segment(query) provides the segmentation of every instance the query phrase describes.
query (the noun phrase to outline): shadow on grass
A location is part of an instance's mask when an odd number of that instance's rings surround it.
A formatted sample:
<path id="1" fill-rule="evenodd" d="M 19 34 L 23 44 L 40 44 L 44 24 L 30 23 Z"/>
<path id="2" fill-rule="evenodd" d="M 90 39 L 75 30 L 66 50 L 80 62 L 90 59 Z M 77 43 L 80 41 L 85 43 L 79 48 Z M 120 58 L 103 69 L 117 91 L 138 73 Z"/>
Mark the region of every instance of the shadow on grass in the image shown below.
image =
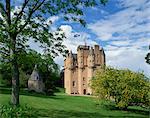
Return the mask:
<path id="1" fill-rule="evenodd" d="M 55 93 L 54 95 L 47 95 L 43 93 L 38 93 L 26 90 L 21 89 L 20 91 L 20 95 L 31 96 L 37 97 L 46 98 L 59 99 L 63 99 L 61 98 L 55 97 Z M 11 94 L 11 88 L 5 87 L 0 87 L 0 94 Z"/>
<path id="2" fill-rule="evenodd" d="M 120 118 L 124 117 L 131 118 L 143 118 L 140 116 L 131 116 L 128 114 L 124 114 L 124 116 L 117 116 L 117 114 L 114 116 L 109 116 L 108 114 L 104 115 L 101 114 L 97 112 L 94 113 L 77 111 L 69 111 L 61 110 L 55 109 L 57 110 L 51 109 L 48 110 L 44 109 L 34 109 L 38 111 L 38 116 L 41 117 L 58 118 L 72 118 L 70 117 L 79 118 L 107 118 L 105 117 Z M 33 93 L 31 93 L 26 90 L 21 90 L 20 93 L 22 95 L 38 97 L 44 98 L 59 99 L 65 99 L 65 98 L 58 96 L 59 97 L 55 96 L 47 96 L 43 94 Z M 149 116 L 149 111 L 145 109 L 136 109 L 131 107 L 127 110 L 126 111 L 130 113 L 135 113 L 140 115 L 144 115 L 145 117 Z M 99 107 L 99 105 L 97 105 L 97 107 L 102 108 L 104 108 L 106 110 L 111 111 L 109 110 L 114 111 L 120 111 L 119 109 L 114 106 L 114 104 L 106 103 L 108 104 L 103 105 L 103 107 Z M 11 94 L 11 88 L 4 87 L 0 87 L 0 93 L 5 94 Z"/>
<path id="3" fill-rule="evenodd" d="M 140 116 L 132 116 L 127 114 L 127 115 L 120 116 L 118 115 L 103 115 L 99 113 L 95 112 L 96 113 L 92 112 L 94 113 L 89 112 L 73 111 L 57 110 L 52 109 L 54 110 L 52 110 L 38 109 L 39 113 L 38 111 L 38 115 L 40 118 L 44 117 L 53 118 L 125 118 L 123 117 L 130 118 L 146 118 L 143 116 L 144 117 Z"/>
<path id="4" fill-rule="evenodd" d="M 150 109 L 146 108 L 148 109 L 145 108 L 136 109 L 138 108 L 135 109 L 135 107 L 139 107 L 140 106 L 134 106 L 134 107 L 130 106 L 125 110 L 120 110 L 117 106 L 116 108 L 115 104 L 106 104 L 108 105 L 103 105 L 104 108 L 108 110 L 114 110 L 114 111 L 116 110 L 120 111 L 118 110 L 122 111 L 126 111 L 132 113 L 136 113 L 137 114 L 149 116 L 150 114 Z"/>
<path id="5" fill-rule="evenodd" d="M 143 110 L 141 109 L 142 110 L 138 109 L 128 108 L 127 111 L 130 112 L 138 114 L 141 114 L 146 115 L 150 117 L 150 109 Z"/>

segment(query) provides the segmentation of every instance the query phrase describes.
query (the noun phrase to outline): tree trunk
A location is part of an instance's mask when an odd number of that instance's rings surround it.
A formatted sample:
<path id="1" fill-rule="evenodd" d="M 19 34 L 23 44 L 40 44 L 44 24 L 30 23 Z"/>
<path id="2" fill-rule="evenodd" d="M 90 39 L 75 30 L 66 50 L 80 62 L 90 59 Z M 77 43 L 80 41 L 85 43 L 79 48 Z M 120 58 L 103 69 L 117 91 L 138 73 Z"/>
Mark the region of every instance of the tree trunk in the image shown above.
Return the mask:
<path id="1" fill-rule="evenodd" d="M 17 59 L 16 46 L 16 39 L 17 35 L 12 32 L 9 32 L 10 40 L 11 43 L 10 48 L 11 61 L 12 67 L 12 94 L 11 103 L 15 106 L 19 105 L 19 72 Z M 6 0 L 6 9 L 7 23 L 9 27 L 9 30 L 12 30 L 11 25 L 11 0 Z"/>
<path id="2" fill-rule="evenodd" d="M 11 103 L 15 106 L 19 105 L 19 72 L 17 58 L 16 51 L 15 46 L 16 48 L 15 44 L 15 40 L 16 41 L 13 37 L 12 40 L 11 40 L 13 44 L 13 47 L 11 52 L 12 58 L 12 92 Z"/>

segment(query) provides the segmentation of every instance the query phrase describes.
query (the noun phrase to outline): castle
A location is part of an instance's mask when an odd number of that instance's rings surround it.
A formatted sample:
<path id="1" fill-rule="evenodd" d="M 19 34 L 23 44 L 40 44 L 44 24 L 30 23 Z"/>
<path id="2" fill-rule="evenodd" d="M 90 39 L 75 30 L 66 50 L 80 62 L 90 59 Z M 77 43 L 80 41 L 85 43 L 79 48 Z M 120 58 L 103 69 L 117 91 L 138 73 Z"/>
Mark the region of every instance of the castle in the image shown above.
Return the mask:
<path id="1" fill-rule="evenodd" d="M 105 54 L 103 48 L 100 48 L 99 45 L 95 45 L 94 48 L 89 46 L 83 45 L 79 45 L 77 49 L 77 54 L 72 54 L 71 50 L 64 61 L 64 82 L 65 92 L 68 94 L 73 94 L 88 95 L 92 94 L 92 91 L 89 85 L 90 81 L 94 75 L 97 69 L 98 69 L 103 65 L 105 65 Z"/>

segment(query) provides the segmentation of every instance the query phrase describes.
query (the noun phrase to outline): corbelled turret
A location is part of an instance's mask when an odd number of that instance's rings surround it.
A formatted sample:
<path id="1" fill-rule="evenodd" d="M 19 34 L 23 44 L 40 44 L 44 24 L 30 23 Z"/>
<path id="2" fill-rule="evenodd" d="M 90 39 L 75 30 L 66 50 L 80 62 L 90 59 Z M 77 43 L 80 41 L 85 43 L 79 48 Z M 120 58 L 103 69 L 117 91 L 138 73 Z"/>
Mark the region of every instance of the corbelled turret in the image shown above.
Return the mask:
<path id="1" fill-rule="evenodd" d="M 105 65 L 106 64 L 105 60 L 105 56 L 104 49 L 102 47 L 100 51 L 101 57 L 101 65 Z"/>
<path id="2" fill-rule="evenodd" d="M 73 67 L 73 56 L 72 51 L 70 51 L 67 58 L 67 65 L 68 69 L 72 69 Z"/>
<path id="3" fill-rule="evenodd" d="M 94 61 L 95 57 L 94 54 L 94 50 L 92 46 L 89 52 L 88 59 L 88 67 L 94 67 Z"/>
<path id="4" fill-rule="evenodd" d="M 94 50 L 92 46 L 89 52 L 89 55 L 94 55 Z"/>
<path id="5" fill-rule="evenodd" d="M 83 57 L 83 53 L 84 53 L 82 48 L 78 48 L 77 59 L 78 57 L 78 66 L 79 68 L 83 68 L 84 65 L 83 60 L 84 62 Z"/>
<path id="6" fill-rule="evenodd" d="M 68 56 L 69 58 L 73 58 L 73 55 L 71 49 Z"/>

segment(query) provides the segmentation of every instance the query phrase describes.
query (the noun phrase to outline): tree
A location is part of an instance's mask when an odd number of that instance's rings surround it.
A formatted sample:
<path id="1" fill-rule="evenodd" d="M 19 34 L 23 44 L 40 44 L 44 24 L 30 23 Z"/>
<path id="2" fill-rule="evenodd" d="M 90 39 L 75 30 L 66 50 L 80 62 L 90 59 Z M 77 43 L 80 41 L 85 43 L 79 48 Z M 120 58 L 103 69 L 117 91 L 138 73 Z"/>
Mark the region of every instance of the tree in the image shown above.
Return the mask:
<path id="1" fill-rule="evenodd" d="M 148 53 L 145 58 L 146 62 L 146 63 L 150 64 L 150 53 Z M 149 48 L 150 50 L 150 45 Z"/>
<path id="2" fill-rule="evenodd" d="M 11 78 L 10 80 L 11 76 L 11 70 L 10 63 L 5 62 L 1 62 L 0 65 L 0 73 L 1 77 L 0 78 L 1 84 L 8 86 L 11 86 Z"/>
<path id="3" fill-rule="evenodd" d="M 45 51 L 51 54 L 58 55 L 58 51 L 59 52 L 63 54 L 67 51 L 64 50 L 65 46 L 62 43 L 62 39 L 65 37 L 63 33 L 60 33 L 60 29 L 56 32 L 50 32 L 49 29 L 51 22 L 46 20 L 48 16 L 52 16 L 61 14 L 63 15 L 65 20 L 72 20 L 78 22 L 79 22 L 84 25 L 85 25 L 85 21 L 84 20 L 79 18 L 78 15 L 83 15 L 82 9 L 83 8 L 79 6 L 89 7 L 97 5 L 97 1 L 95 0 L 41 0 L 24 0 L 17 6 L 17 2 L 15 5 L 15 1 L 7 0 L 1 0 L 0 3 L 0 16 L 1 14 L 0 21 L 0 48 L 1 56 L 5 57 L 9 57 L 8 58 L 11 63 L 12 67 L 12 97 L 11 101 L 13 105 L 18 105 L 19 103 L 19 77 L 18 58 L 19 54 L 28 47 L 27 43 L 28 39 L 37 41 L 41 43 L 41 48 L 42 46 L 45 50 Z M 100 0 L 101 3 L 104 4 L 108 1 L 106 0 Z M 13 10 L 16 6 L 18 10 Z"/>
<path id="4" fill-rule="evenodd" d="M 144 74 L 139 72 L 133 72 L 127 69 L 121 70 L 115 69 L 110 67 L 106 67 L 104 70 L 98 71 L 94 79 L 92 79 L 91 84 L 91 86 L 95 95 L 99 96 L 101 99 L 105 99 L 114 100 L 117 107 L 122 108 L 126 108 L 130 105 L 140 105 L 149 106 L 150 104 L 149 92 L 150 88 L 150 83 L 148 78 L 146 78 Z"/>
<path id="5" fill-rule="evenodd" d="M 58 79 L 60 79 L 59 74 L 59 67 L 54 61 L 51 56 L 52 55 L 45 54 L 41 54 L 37 52 L 34 50 L 27 50 L 26 53 L 19 54 L 23 56 L 21 56 L 17 57 L 19 58 L 18 64 L 20 75 L 20 87 L 27 87 L 28 85 L 28 80 L 36 64 L 38 66 L 38 70 L 40 75 L 40 77 L 46 84 L 46 90 L 51 89 L 52 92 L 54 88 L 55 90 L 55 84 Z M 9 85 L 10 87 L 11 83 L 11 67 L 10 63 L 8 63 L 4 61 L 5 62 L 1 62 L 0 66 L 0 70 L 1 76 L 0 80 L 2 83 L 3 84 L 7 86 Z"/>

